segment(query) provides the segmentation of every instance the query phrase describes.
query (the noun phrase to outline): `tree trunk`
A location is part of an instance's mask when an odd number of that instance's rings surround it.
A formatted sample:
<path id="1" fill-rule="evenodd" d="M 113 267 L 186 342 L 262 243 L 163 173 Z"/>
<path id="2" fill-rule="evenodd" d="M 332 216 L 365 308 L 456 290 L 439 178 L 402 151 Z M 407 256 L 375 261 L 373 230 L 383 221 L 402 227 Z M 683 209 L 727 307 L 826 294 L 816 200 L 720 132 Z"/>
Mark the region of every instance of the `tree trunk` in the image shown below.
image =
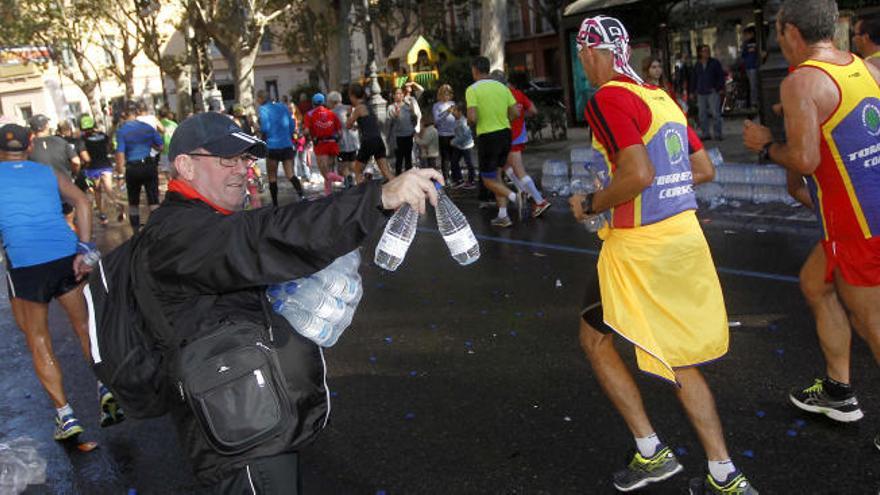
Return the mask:
<path id="1" fill-rule="evenodd" d="M 128 101 L 132 101 L 135 93 L 133 85 L 134 67 L 133 59 L 136 54 L 132 54 L 127 37 L 123 43 L 122 49 L 123 65 L 123 82 L 125 90 L 125 99 Z"/>
<path id="2" fill-rule="evenodd" d="M 504 29 L 504 25 L 506 21 L 506 0 L 482 0 L 481 29 L 481 45 L 480 49 L 481 55 L 489 58 L 491 70 L 504 69 L 504 46 L 505 42 Z"/>
<path id="3" fill-rule="evenodd" d="M 238 53 L 238 63 L 234 65 L 230 65 L 231 72 L 234 78 L 236 89 L 236 98 L 238 103 L 248 112 L 253 111 L 254 83 L 255 78 L 254 71 L 254 66 L 259 50 L 259 43 L 255 43 L 253 48 L 248 53 Z"/>
<path id="4" fill-rule="evenodd" d="M 97 84 L 93 83 L 91 84 L 85 84 L 79 87 L 87 97 L 88 104 L 92 115 L 98 124 L 103 124 L 104 129 L 107 130 L 109 126 L 109 123 L 105 122 L 105 117 L 104 110 L 101 106 L 100 99 L 98 93 Z"/>
<path id="5" fill-rule="evenodd" d="M 178 119 L 182 120 L 193 111 L 192 98 L 192 91 L 191 86 L 192 84 L 190 70 L 181 70 L 175 75 L 176 97 L 176 112 Z"/>

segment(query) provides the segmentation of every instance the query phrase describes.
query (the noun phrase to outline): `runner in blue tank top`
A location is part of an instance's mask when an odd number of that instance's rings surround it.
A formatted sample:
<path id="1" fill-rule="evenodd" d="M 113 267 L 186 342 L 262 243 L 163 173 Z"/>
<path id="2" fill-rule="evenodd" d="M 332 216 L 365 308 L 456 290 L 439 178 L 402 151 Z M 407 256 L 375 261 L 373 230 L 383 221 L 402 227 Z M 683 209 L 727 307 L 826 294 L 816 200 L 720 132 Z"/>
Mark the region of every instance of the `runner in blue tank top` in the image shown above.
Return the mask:
<path id="1" fill-rule="evenodd" d="M 61 173 L 47 166 L 27 160 L 30 144 L 29 130 L 14 124 L 8 124 L 0 128 L 0 198 L 0 233 L 7 256 L 7 281 L 8 295 L 16 322 L 26 337 L 38 377 L 57 410 L 55 440 L 72 439 L 84 431 L 68 402 L 62 386 L 62 375 L 57 359 L 53 354 L 48 326 L 48 303 L 56 297 L 62 305 L 79 340 L 86 359 L 91 364 L 87 309 L 80 283 L 91 268 L 83 262 L 85 254 L 96 252 L 94 244 L 89 241 L 91 233 L 91 205 L 86 195 Z M 111 393 L 99 381 L 98 390 L 102 412 L 101 425 L 105 426 L 121 421 L 123 417 Z M 62 214 L 62 199 L 75 207 L 77 233 L 72 232 Z"/>

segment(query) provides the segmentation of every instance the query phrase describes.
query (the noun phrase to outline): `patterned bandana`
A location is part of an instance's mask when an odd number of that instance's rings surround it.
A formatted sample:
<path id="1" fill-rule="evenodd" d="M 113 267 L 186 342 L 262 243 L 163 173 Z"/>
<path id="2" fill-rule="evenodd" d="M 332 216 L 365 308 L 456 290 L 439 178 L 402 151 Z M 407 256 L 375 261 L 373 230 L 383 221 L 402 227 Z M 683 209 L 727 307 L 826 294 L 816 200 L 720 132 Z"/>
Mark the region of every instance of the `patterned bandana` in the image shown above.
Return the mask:
<path id="1" fill-rule="evenodd" d="M 586 18 L 582 23 L 576 39 L 578 51 L 586 47 L 591 48 L 605 49 L 611 51 L 614 57 L 614 70 L 619 73 L 628 77 L 640 84 L 644 84 L 643 80 L 629 64 L 631 53 L 628 33 L 621 21 L 613 17 L 601 16 Z"/>

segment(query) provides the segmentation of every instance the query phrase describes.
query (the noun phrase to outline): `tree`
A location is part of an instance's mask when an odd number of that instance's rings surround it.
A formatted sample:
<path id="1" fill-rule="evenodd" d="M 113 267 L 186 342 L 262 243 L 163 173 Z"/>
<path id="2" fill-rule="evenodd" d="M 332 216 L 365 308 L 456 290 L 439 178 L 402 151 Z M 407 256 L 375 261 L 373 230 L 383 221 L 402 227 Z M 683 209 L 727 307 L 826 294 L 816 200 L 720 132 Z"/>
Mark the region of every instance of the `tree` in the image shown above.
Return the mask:
<path id="1" fill-rule="evenodd" d="M 541 19 L 545 20 L 550 24 L 551 28 L 554 32 L 559 32 L 559 28 L 561 13 L 565 7 L 572 1 L 570 0 L 518 0 L 518 6 L 526 6 L 539 22 Z"/>
<path id="2" fill-rule="evenodd" d="M 16 45 L 37 45 L 46 48 L 50 58 L 61 75 L 71 81 L 86 95 L 91 112 L 99 120 L 103 120 L 99 91 L 100 81 L 108 75 L 107 67 L 96 60 L 90 48 L 101 45 L 97 28 L 95 5 L 89 0 L 68 0 L 64 1 L 48 0 L 4 0 L 4 19 L 2 30 L 5 44 Z"/>
<path id="3" fill-rule="evenodd" d="M 282 24 L 283 31 L 280 36 L 282 44 L 291 60 L 296 63 L 312 63 L 322 85 L 326 88 L 330 88 L 330 67 L 329 67 L 331 48 L 341 29 L 335 9 L 326 9 L 322 12 L 317 12 L 308 0 L 292 0 L 293 10 L 298 14 L 291 16 L 286 16 Z M 272 35 L 272 31 L 268 31 L 266 35 Z"/>
<path id="4" fill-rule="evenodd" d="M 488 57 L 490 61 L 491 69 L 503 69 L 504 63 L 504 27 L 507 18 L 506 11 L 506 0 L 483 0 L 482 4 L 481 23 L 481 40 L 480 49 L 481 55 Z"/>
<path id="5" fill-rule="evenodd" d="M 95 23 L 97 30 L 101 37 L 101 44 L 107 57 L 115 62 L 107 65 L 107 70 L 124 86 L 124 98 L 129 101 L 134 100 L 134 60 L 142 50 L 143 44 L 133 21 L 138 15 L 137 8 L 133 0 L 110 0 L 110 9 L 104 4 L 95 3 L 95 13 L 107 12 L 111 10 L 120 15 L 105 15 L 100 21 Z M 117 53 L 121 54 L 121 60 L 117 57 Z"/>
<path id="6" fill-rule="evenodd" d="M 281 15 L 290 11 L 296 3 L 290 3 L 286 0 L 181 0 L 186 2 L 185 6 L 192 26 L 208 35 L 227 62 L 235 84 L 237 101 L 247 109 L 253 109 L 254 67 L 260 44 L 268 25 Z"/>

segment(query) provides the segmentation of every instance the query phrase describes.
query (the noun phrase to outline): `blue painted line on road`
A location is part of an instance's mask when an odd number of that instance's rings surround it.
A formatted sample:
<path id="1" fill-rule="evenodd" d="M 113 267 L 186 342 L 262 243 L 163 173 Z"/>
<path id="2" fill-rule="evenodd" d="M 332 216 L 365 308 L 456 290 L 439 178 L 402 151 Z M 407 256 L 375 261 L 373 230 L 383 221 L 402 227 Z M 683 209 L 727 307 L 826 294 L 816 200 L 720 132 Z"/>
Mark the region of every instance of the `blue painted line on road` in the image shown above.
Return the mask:
<path id="1" fill-rule="evenodd" d="M 475 237 L 480 240 L 495 242 L 526 247 L 559 251 L 580 254 L 586 254 L 594 256 L 598 256 L 599 252 L 597 250 L 559 244 L 530 241 L 504 238 L 475 233 Z M 720 273 L 745 277 L 784 282 L 791 283 L 799 283 L 799 277 L 757 271 L 745 270 L 723 267 L 716 267 L 716 270 Z M 425 228 L 419 227 L 418 231 L 440 235 L 439 229 Z"/>

